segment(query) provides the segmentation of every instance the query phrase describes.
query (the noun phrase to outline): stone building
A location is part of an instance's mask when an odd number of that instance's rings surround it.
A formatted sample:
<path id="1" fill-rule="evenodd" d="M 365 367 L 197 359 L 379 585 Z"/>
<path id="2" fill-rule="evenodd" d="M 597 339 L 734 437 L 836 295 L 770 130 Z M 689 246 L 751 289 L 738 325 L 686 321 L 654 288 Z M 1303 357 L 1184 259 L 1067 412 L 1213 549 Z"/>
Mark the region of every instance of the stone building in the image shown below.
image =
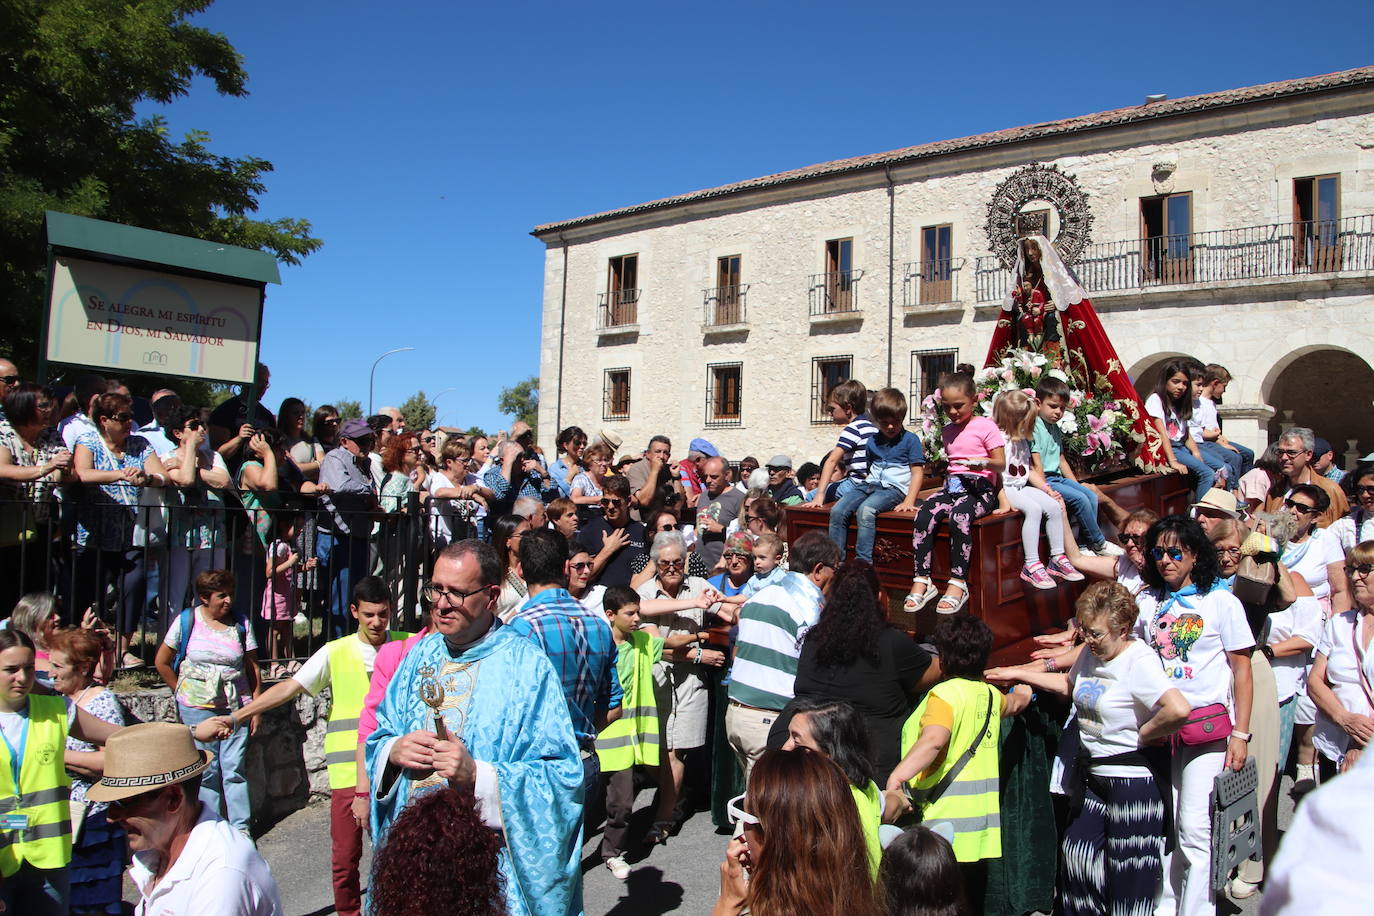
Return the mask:
<path id="1" fill-rule="evenodd" d="M 1080 249 L 1073 263 L 1128 371 L 1147 395 L 1162 362 L 1182 353 L 1225 365 L 1235 376 L 1221 411 L 1228 436 L 1260 449 L 1283 425 L 1310 425 L 1350 455 L 1374 451 L 1374 73 L 1374 67 L 1180 99 L 1153 97 L 1134 107 L 832 162 L 537 227 L 532 233 L 546 244 L 539 428 L 547 446 L 566 424 L 613 431 L 637 450 L 656 432 L 671 435 L 680 455 L 691 436 L 706 435 L 730 458 L 788 452 L 798 462 L 821 455 L 835 440 L 822 403 L 827 389 L 846 377 L 901 388 L 913 402 L 959 362 L 982 365 L 1009 277 L 996 251 L 1017 233 L 1041 226 L 1060 248 Z"/>

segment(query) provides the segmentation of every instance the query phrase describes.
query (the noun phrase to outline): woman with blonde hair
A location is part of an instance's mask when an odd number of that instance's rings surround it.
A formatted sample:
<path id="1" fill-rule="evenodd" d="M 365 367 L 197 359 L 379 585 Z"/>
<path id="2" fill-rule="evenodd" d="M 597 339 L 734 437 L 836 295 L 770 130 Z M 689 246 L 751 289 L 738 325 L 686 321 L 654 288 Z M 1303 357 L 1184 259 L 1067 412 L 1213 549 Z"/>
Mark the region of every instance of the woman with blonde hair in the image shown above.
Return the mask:
<path id="1" fill-rule="evenodd" d="M 1182 692 L 1169 681 L 1150 647 L 1132 635 L 1139 609 L 1129 590 L 1117 582 L 1096 582 L 1087 587 L 1074 608 L 1088 648 L 1067 672 L 1026 669 L 995 669 L 987 674 L 990 680 L 1013 680 L 1072 699 L 1081 737 L 1081 747 L 1071 776 L 1071 817 L 1064 834 L 1059 893 L 1064 914 L 1150 914 L 1163 871 L 1162 844 L 1166 823 L 1165 800 L 1170 782 L 1168 755 L 1151 747 L 1183 726 L 1191 709 Z"/>
<path id="2" fill-rule="evenodd" d="M 1349 576 L 1354 608 L 1334 615 L 1326 622 L 1308 680 L 1308 691 L 1318 710 L 1314 744 L 1320 756 L 1318 764 L 1322 782 L 1344 772 L 1356 763 L 1374 736 L 1374 689 L 1371 685 L 1370 668 L 1374 666 L 1367 659 L 1371 638 L 1374 634 L 1374 541 L 1365 541 L 1355 546 L 1348 555 L 1344 571 Z"/>
<path id="3" fill-rule="evenodd" d="M 803 748 L 767 751 L 752 768 L 747 793 L 727 804 L 732 822 L 744 825 L 741 835 L 730 840 L 721 870 L 721 891 L 711 916 L 735 916 L 747 910 L 754 916 L 879 916 L 883 911 L 881 897 L 870 874 L 866 843 L 849 784 L 841 767 L 824 755 Z"/>

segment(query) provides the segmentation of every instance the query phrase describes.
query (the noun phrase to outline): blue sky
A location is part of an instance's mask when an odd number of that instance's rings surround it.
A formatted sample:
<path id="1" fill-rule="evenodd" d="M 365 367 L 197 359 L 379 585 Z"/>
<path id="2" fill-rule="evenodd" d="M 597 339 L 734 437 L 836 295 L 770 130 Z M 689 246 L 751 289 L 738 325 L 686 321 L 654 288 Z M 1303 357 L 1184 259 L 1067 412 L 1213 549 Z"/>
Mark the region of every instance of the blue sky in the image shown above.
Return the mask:
<path id="1" fill-rule="evenodd" d="M 499 389 L 538 372 L 544 247 L 527 233 L 535 225 L 824 161 L 1136 104 L 1155 91 L 1176 97 L 1373 64 L 1374 2 L 1327 2 L 1317 17 L 1290 2 L 1203 2 L 1189 6 L 1067 2 L 958 4 L 797 2 L 668 4 L 607 2 L 590 4 L 222 0 L 192 22 L 225 34 L 244 57 L 251 95 L 241 99 L 219 97 L 205 80 L 163 112 L 174 132 L 205 129 L 217 154 L 258 156 L 275 163 L 258 215 L 308 218 L 326 245 L 268 291 L 262 353 L 274 371 L 269 406 L 292 393 L 316 405 L 345 397 L 367 402 L 369 367 L 388 348 L 415 346 L 380 363 L 375 405 L 396 404 L 419 388 L 435 397 L 441 422 L 495 429 L 509 422 L 495 408 Z"/>

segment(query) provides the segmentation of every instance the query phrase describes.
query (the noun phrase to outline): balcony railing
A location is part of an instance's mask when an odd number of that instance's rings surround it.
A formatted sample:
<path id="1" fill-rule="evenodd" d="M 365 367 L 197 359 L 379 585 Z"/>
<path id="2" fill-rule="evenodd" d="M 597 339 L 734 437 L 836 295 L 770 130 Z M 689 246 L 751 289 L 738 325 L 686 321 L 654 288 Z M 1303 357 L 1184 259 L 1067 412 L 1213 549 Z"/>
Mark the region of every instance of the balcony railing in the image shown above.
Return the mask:
<path id="1" fill-rule="evenodd" d="M 811 317 L 822 317 L 832 315 L 850 315 L 859 311 L 857 292 L 857 287 L 864 271 L 857 269 L 811 275 L 809 279 L 809 309 Z"/>
<path id="2" fill-rule="evenodd" d="M 704 298 L 703 326 L 707 328 L 717 328 L 743 324 L 747 322 L 746 299 L 749 283 L 704 289 Z"/>
<path id="3" fill-rule="evenodd" d="M 598 330 L 607 330 L 637 326 L 637 306 L 641 291 L 640 289 L 617 289 L 598 294 Z"/>
<path id="4" fill-rule="evenodd" d="M 1266 278 L 1299 277 L 1331 273 L 1374 270 L 1374 215 L 1368 214 L 1338 220 L 1285 223 L 1090 245 L 1073 266 L 1087 294 L 1142 289 L 1167 285 L 1208 285 L 1230 281 Z M 977 302 L 1001 301 L 1007 291 L 1010 275 L 993 257 L 979 257 L 974 268 Z"/>
<path id="5" fill-rule="evenodd" d="M 951 304 L 959 301 L 958 279 L 960 271 L 967 259 L 962 258 L 908 262 L 904 267 L 904 305 L 907 309 Z"/>

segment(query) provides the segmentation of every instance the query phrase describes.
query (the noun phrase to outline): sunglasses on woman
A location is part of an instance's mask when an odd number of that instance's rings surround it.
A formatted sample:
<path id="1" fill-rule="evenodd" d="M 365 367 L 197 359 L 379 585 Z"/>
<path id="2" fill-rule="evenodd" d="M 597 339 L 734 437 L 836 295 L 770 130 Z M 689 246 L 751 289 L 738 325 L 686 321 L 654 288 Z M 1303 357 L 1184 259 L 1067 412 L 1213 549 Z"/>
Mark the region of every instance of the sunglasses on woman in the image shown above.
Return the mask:
<path id="1" fill-rule="evenodd" d="M 1304 514 L 1313 514 L 1317 511 L 1315 507 L 1294 501 L 1290 498 L 1285 498 L 1282 505 L 1289 510 L 1300 512 Z"/>
<path id="2" fill-rule="evenodd" d="M 1144 544 L 1145 536 L 1144 532 L 1139 534 L 1121 534 L 1119 537 L 1120 542 L 1124 545 L 1133 543 L 1138 544 Z"/>
<path id="3" fill-rule="evenodd" d="M 744 810 L 743 803 L 746 795 L 742 794 L 731 799 L 727 803 L 727 814 L 732 824 L 744 823 L 757 826 L 761 823 L 758 817 Z"/>
<path id="4" fill-rule="evenodd" d="M 1374 572 L 1374 565 L 1368 564 L 1360 564 L 1356 565 L 1346 565 L 1347 574 L 1352 578 L 1366 579 Z"/>
<path id="5" fill-rule="evenodd" d="M 1149 552 L 1150 558 L 1156 562 L 1160 561 L 1166 556 L 1174 562 L 1181 562 L 1183 558 L 1184 552 L 1181 547 L 1154 547 Z"/>

